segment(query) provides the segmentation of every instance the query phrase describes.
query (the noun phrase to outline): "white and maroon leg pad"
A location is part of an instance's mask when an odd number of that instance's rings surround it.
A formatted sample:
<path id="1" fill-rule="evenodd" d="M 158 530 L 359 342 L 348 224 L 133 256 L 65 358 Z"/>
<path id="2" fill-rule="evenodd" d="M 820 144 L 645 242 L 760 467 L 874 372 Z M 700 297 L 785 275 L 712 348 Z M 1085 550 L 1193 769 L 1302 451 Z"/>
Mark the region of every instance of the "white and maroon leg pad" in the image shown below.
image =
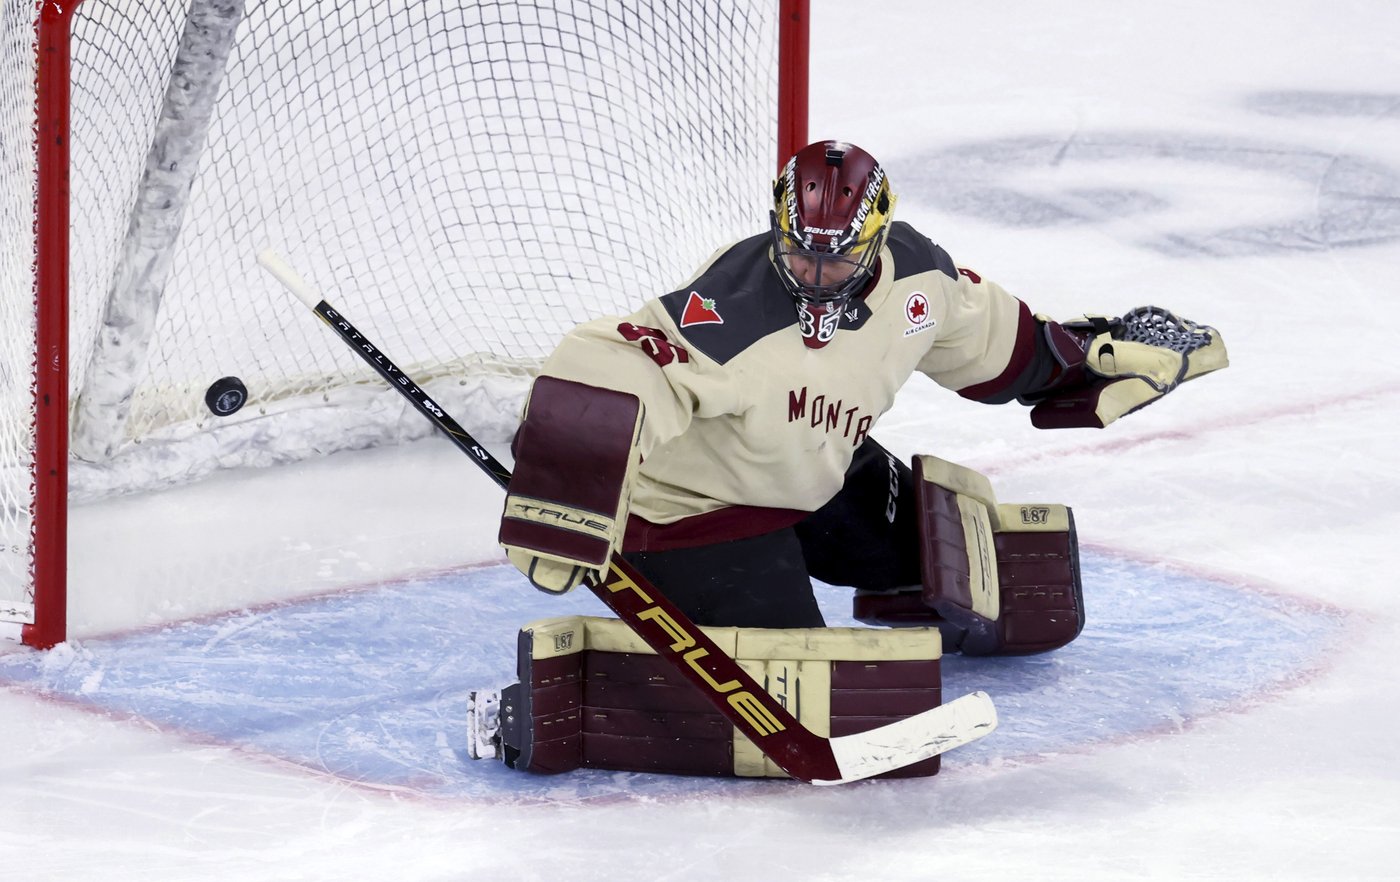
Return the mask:
<path id="1" fill-rule="evenodd" d="M 855 599 L 855 618 L 869 623 L 897 626 L 938 624 L 948 647 L 969 655 L 1022 654 L 1046 651 L 1068 644 L 1081 632 L 1084 620 L 1077 542 L 1072 513 L 1067 506 L 1046 504 L 998 505 L 986 478 L 975 471 L 929 456 L 918 456 L 914 460 L 923 581 L 922 589 L 890 594 L 862 592 Z"/>
<path id="2" fill-rule="evenodd" d="M 584 768 L 714 776 L 783 777 L 783 773 L 697 691 L 618 620 L 575 616 L 533 622 L 519 632 L 518 683 L 503 691 L 500 713 L 504 760 L 514 768 L 541 774 Z M 704 628 L 707 635 L 728 652 L 815 734 L 831 737 L 865 731 L 941 705 L 940 635 L 936 629 L 888 631 L 854 628 L 776 629 Z M 890 777 L 929 776 L 939 771 L 939 756 L 890 773 Z"/>
<path id="3" fill-rule="evenodd" d="M 999 505 L 1000 527 L 995 534 L 1001 613 L 994 642 L 975 644 L 966 653 L 1028 654 L 1052 650 L 1068 644 L 1080 634 L 1085 622 L 1077 538 L 1071 509 L 1061 505 Z"/>

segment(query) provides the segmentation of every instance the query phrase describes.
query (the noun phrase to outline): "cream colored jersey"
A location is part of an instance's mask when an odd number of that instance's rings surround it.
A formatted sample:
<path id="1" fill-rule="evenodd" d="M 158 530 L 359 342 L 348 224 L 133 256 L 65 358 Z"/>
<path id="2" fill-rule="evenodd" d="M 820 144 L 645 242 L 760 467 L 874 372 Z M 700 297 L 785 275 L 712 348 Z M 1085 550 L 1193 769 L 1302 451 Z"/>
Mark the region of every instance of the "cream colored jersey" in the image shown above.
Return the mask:
<path id="1" fill-rule="evenodd" d="M 822 349 L 808 349 L 799 333 L 793 300 L 783 287 L 772 264 L 768 235 L 759 235 L 720 249 L 683 288 L 651 301 L 630 316 L 595 319 L 572 330 L 543 367 L 546 374 L 637 394 L 646 408 L 640 444 L 643 459 L 631 499 L 631 512 L 651 523 L 664 525 L 736 505 L 813 512 L 838 492 L 853 455 L 914 371 L 921 371 L 940 384 L 974 398 L 991 398 L 1014 379 L 1016 363 L 1024 364 L 1034 325 L 1028 308 L 1002 288 L 955 267 L 947 254 L 907 224 L 895 223 L 882 252 L 877 277 L 863 298 L 850 301 L 833 340 Z"/>

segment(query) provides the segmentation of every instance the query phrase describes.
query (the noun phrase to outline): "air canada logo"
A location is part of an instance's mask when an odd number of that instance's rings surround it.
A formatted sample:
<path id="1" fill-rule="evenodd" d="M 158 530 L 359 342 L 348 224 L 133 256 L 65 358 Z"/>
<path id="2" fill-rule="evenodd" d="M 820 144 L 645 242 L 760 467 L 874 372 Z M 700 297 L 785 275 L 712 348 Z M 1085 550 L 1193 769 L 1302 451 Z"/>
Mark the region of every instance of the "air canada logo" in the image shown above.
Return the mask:
<path id="1" fill-rule="evenodd" d="M 696 291 L 692 291 L 684 308 L 680 323 L 681 328 L 702 324 L 723 324 L 724 320 L 715 309 L 716 305 L 715 300 L 710 298 L 702 298 Z"/>
<path id="2" fill-rule="evenodd" d="M 909 296 L 905 304 L 906 315 L 911 325 L 921 325 L 928 319 L 928 302 L 923 293 L 916 291 Z"/>
<path id="3" fill-rule="evenodd" d="M 905 330 L 904 337 L 935 327 L 936 323 L 931 314 L 927 298 L 922 292 L 916 291 L 909 295 L 906 301 L 905 308 L 906 317 L 911 327 Z"/>

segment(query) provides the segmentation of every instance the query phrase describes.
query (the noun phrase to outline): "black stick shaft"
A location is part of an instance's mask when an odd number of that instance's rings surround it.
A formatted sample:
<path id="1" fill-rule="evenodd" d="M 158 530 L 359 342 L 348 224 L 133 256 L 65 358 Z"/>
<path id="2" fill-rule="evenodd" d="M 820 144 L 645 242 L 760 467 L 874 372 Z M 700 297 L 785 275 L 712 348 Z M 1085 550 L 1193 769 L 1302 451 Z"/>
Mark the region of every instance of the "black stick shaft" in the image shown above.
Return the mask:
<path id="1" fill-rule="evenodd" d="M 461 450 L 471 456 L 499 487 L 507 489 L 512 473 L 503 464 L 428 396 L 426 392 L 325 300 L 321 300 L 313 308 L 316 314 L 342 338 L 371 367 L 388 383 L 406 397 L 419 412 L 427 418 Z"/>

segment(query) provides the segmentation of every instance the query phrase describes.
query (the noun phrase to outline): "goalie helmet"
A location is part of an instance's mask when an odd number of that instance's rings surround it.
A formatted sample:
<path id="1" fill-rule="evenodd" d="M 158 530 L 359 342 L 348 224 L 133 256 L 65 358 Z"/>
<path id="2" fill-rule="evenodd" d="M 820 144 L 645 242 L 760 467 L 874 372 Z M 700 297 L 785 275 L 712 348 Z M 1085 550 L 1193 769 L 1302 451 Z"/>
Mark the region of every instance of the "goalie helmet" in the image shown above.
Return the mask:
<path id="1" fill-rule="evenodd" d="M 824 347 L 834 335 L 847 302 L 864 288 L 872 277 L 887 234 L 895 199 L 881 165 L 868 153 L 852 144 L 835 141 L 820 141 L 802 148 L 786 163 L 774 185 L 774 208 L 770 215 L 774 263 L 785 287 L 795 300 L 804 341 L 812 348 Z"/>

